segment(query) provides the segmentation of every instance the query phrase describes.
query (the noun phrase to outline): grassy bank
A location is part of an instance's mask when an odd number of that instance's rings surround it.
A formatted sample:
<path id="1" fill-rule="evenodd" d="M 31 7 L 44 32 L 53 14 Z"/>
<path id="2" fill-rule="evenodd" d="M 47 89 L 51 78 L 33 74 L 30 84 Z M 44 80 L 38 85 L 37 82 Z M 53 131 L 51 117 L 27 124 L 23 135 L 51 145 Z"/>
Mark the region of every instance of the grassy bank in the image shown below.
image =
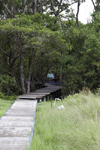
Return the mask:
<path id="1" fill-rule="evenodd" d="M 13 104 L 14 100 L 6 100 L 0 99 L 0 119 L 4 114 L 8 109 L 9 109 L 12 104 Z"/>
<path id="2" fill-rule="evenodd" d="M 96 96 L 91 93 L 88 96 L 81 93 L 82 94 L 76 94 L 73 96 L 69 96 L 66 98 L 61 102 L 56 102 L 56 105 L 51 108 L 51 106 L 50 102 L 44 102 L 37 106 L 37 110 L 36 114 L 35 123 L 34 133 L 30 150 L 100 150 L 100 98 Z M 61 106 L 59 105 L 64 105 L 65 109 L 63 110 L 58 110 L 58 106 Z"/>

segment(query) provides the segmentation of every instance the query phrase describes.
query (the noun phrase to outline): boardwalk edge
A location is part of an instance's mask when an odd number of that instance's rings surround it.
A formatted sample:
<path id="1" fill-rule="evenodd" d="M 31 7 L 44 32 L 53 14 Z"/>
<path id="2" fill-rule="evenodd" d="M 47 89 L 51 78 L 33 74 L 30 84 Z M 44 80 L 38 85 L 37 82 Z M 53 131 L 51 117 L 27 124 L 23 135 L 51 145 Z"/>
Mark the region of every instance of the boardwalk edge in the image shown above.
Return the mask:
<path id="1" fill-rule="evenodd" d="M 30 140 L 29 148 L 30 148 L 32 140 L 34 127 L 35 123 L 36 110 L 37 106 L 37 99 L 36 102 L 34 114 L 32 127 L 31 131 Z"/>

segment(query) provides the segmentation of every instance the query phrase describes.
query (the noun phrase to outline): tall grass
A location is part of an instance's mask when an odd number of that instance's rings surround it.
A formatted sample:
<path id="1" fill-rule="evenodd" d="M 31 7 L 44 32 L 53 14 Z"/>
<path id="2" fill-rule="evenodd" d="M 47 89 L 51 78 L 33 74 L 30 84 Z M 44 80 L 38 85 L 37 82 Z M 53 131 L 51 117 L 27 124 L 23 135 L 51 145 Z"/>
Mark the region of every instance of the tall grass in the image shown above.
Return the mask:
<path id="1" fill-rule="evenodd" d="M 2 117 L 12 104 L 13 104 L 14 100 L 6 100 L 0 99 L 0 119 Z"/>
<path id="2" fill-rule="evenodd" d="M 95 96 L 91 92 L 89 95 L 85 95 L 82 93 L 78 94 L 76 94 L 72 96 L 69 96 L 66 98 L 61 102 L 56 102 L 56 105 L 51 108 L 50 102 L 46 102 L 40 103 L 42 105 L 38 105 L 37 108 L 35 123 L 34 133 L 30 150 L 100 150 L 100 97 Z M 64 110 L 58 110 L 58 106 L 62 105 L 63 104 L 65 108 Z"/>

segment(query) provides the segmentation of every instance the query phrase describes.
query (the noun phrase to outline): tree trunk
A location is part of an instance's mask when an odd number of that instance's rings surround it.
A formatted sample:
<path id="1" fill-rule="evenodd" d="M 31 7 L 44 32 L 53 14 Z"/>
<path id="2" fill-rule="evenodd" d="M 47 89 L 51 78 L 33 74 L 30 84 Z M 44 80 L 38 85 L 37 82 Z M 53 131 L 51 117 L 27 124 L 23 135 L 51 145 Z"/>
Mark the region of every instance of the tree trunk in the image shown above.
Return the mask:
<path id="1" fill-rule="evenodd" d="M 27 84 L 27 93 L 30 93 L 30 81 L 28 81 Z"/>
<path id="2" fill-rule="evenodd" d="M 91 0 L 94 7 L 94 11 L 95 9 L 95 4 L 93 0 Z"/>
<path id="3" fill-rule="evenodd" d="M 62 66 L 61 64 L 60 73 L 59 79 L 59 83 L 61 86 L 62 78 Z"/>
<path id="4" fill-rule="evenodd" d="M 97 0 L 97 12 L 99 12 L 99 5 L 100 1 L 99 3 L 100 0 Z"/>
<path id="5" fill-rule="evenodd" d="M 37 12 L 37 0 L 34 0 L 34 13 Z"/>
<path id="6" fill-rule="evenodd" d="M 38 12 L 41 13 L 43 12 L 43 5 L 44 7 L 47 2 L 47 0 L 42 1 L 44 0 L 39 0 L 40 6 L 38 9 Z"/>
<path id="7" fill-rule="evenodd" d="M 32 73 L 33 66 L 35 53 L 35 52 L 34 48 L 30 59 L 29 69 L 28 80 L 29 81 L 30 81 Z"/>
<path id="8" fill-rule="evenodd" d="M 24 64 L 24 59 L 23 52 L 20 56 L 20 76 L 21 86 L 23 93 L 26 93 L 25 85 L 24 76 L 24 67 L 23 62 Z"/>
<path id="9" fill-rule="evenodd" d="M 78 28 L 79 24 L 78 17 L 79 13 L 80 1 L 81 0 L 78 0 L 77 4 L 77 8 L 76 21 L 76 25 Z"/>
<path id="10" fill-rule="evenodd" d="M 61 85 L 62 79 L 62 73 L 63 67 L 61 63 L 60 71 L 59 82 L 60 86 Z M 63 58 L 63 53 L 62 55 L 62 60 Z"/>
<path id="11" fill-rule="evenodd" d="M 28 83 L 27 89 L 27 93 L 31 92 L 30 91 L 30 82 L 32 74 L 33 65 L 34 61 L 35 51 L 33 48 L 33 50 L 30 61 L 29 68 L 28 80 L 26 81 L 28 81 L 27 85 Z"/>

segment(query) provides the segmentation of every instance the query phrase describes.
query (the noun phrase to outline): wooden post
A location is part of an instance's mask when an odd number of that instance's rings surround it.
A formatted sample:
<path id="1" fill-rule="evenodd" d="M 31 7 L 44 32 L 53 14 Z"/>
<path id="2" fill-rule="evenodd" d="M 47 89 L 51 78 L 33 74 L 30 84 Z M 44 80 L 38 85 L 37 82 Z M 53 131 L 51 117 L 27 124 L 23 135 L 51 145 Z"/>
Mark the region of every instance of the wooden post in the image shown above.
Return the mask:
<path id="1" fill-rule="evenodd" d="M 47 102 L 49 100 L 49 96 L 47 96 Z"/>
<path id="2" fill-rule="evenodd" d="M 51 100 L 51 108 L 52 106 L 52 98 Z"/>
<path id="3" fill-rule="evenodd" d="M 44 97 L 44 103 L 46 101 L 46 97 Z"/>
<path id="4" fill-rule="evenodd" d="M 52 95 L 50 95 L 51 100 L 52 99 Z"/>
<path id="5" fill-rule="evenodd" d="M 27 93 L 30 93 L 30 81 L 28 81 L 27 84 Z"/>

